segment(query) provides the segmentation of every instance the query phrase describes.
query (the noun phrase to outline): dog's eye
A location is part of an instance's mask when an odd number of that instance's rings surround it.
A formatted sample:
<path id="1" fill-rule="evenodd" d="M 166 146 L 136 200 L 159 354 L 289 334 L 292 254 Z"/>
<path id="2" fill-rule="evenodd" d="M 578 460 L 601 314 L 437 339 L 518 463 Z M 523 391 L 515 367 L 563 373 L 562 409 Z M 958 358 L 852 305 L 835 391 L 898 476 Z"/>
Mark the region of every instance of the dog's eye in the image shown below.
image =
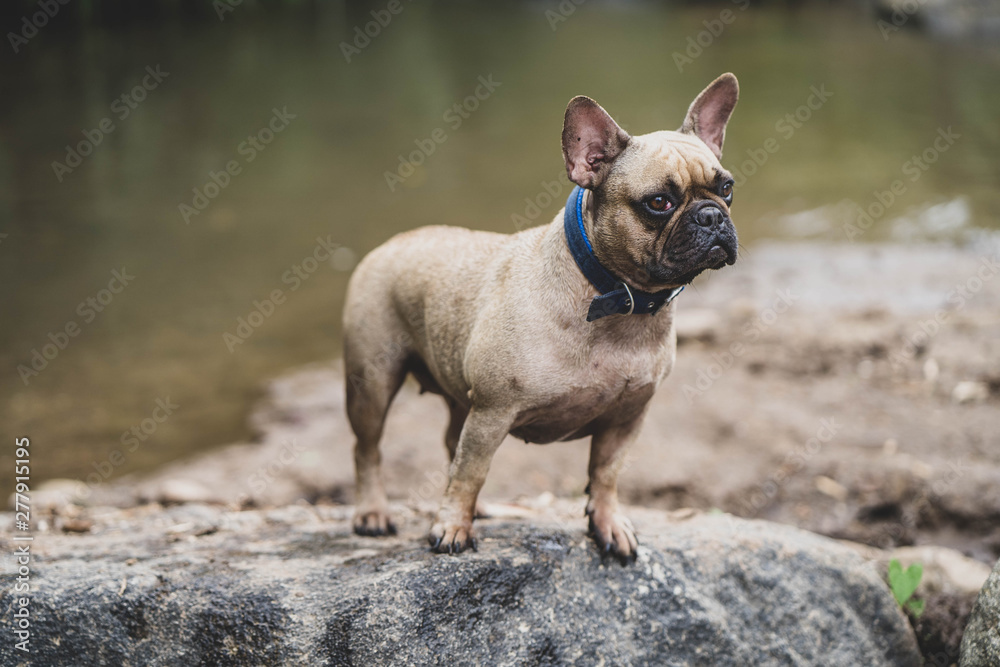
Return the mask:
<path id="1" fill-rule="evenodd" d="M 728 181 L 721 187 L 721 196 L 727 201 L 731 200 L 733 193 L 733 181 Z"/>
<path id="2" fill-rule="evenodd" d="M 672 206 L 665 196 L 659 195 L 648 199 L 646 203 L 649 208 L 657 212 L 663 212 L 669 210 Z"/>

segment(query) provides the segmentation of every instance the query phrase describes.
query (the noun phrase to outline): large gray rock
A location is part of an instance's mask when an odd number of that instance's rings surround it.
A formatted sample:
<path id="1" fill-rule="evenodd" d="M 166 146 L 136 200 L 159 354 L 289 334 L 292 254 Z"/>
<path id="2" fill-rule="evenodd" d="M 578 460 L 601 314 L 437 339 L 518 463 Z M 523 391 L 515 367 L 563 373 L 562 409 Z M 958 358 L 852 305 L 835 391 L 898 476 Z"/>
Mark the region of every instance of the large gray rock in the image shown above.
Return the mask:
<path id="1" fill-rule="evenodd" d="M 1000 664 L 1000 561 L 998 561 L 978 596 L 968 625 L 963 636 L 960 667 L 995 667 Z"/>
<path id="2" fill-rule="evenodd" d="M 698 665 L 919 665 L 914 634 L 873 565 L 834 541 L 786 526 L 716 515 L 629 510 L 644 541 L 636 564 L 603 563 L 585 534 L 583 517 L 550 511 L 527 518 L 482 520 L 479 552 L 455 556 L 431 555 L 422 541 L 428 518 L 400 509 L 401 536 L 383 539 L 358 537 L 349 532 L 349 507 L 297 505 L 269 511 L 229 512 L 202 504 L 92 512 L 93 532 L 83 535 L 39 534 L 34 543 L 31 660 L 34 665 L 220 665 L 533 664 Z M 0 660 L 3 665 L 29 664 L 4 631 Z M 3 608 L 11 603 L 12 562 L 3 573 Z"/>

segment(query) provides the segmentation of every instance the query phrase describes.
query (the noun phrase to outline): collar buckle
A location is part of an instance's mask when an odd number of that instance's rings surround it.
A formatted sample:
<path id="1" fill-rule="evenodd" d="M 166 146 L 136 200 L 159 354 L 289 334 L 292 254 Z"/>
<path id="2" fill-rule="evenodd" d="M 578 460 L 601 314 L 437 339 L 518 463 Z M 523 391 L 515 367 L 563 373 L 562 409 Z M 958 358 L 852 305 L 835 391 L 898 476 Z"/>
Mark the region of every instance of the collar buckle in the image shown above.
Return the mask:
<path id="1" fill-rule="evenodd" d="M 683 290 L 683 286 L 675 289 L 652 293 L 647 293 L 637 289 L 633 290 L 627 283 L 612 274 L 597 260 L 583 224 L 583 204 L 585 189 L 576 186 L 569 195 L 564 213 L 564 232 L 569 251 L 583 275 L 596 289 L 600 295 L 592 300 L 586 321 L 590 321 L 614 314 L 646 314 L 653 315 L 664 306 L 668 304 Z M 619 312 L 622 305 L 628 308 L 627 312 Z M 636 307 L 637 296 L 640 300 L 638 311 Z M 622 302 L 623 291 L 625 298 Z"/>
<path id="2" fill-rule="evenodd" d="M 625 304 L 629 308 L 628 312 L 624 313 L 626 315 L 630 315 L 634 312 L 635 306 L 635 299 L 627 283 L 621 281 L 621 285 L 625 290 L 628 295 Z"/>

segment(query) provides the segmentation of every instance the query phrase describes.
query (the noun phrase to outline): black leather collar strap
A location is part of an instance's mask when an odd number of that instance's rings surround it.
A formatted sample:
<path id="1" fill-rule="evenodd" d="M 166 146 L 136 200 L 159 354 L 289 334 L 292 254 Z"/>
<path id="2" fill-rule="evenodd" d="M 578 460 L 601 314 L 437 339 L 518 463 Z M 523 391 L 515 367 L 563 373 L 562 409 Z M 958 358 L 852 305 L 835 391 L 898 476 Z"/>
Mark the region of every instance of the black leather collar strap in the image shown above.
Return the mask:
<path id="1" fill-rule="evenodd" d="M 602 266 L 594 255 L 592 246 L 583 225 L 582 206 L 585 191 L 579 187 L 575 187 L 567 200 L 564 217 L 564 229 L 568 247 L 582 273 L 601 294 L 592 300 L 586 319 L 590 322 L 609 315 L 655 314 L 660 308 L 669 303 L 683 290 L 683 286 L 654 293 L 648 293 L 637 289 L 616 278 Z"/>

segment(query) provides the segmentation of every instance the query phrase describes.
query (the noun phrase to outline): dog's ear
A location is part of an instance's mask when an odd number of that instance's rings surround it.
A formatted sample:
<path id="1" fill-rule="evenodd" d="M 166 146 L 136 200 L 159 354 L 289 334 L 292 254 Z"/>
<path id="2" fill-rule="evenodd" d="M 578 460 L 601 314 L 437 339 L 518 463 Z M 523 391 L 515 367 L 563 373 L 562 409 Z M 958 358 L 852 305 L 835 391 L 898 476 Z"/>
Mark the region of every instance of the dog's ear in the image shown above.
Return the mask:
<path id="1" fill-rule="evenodd" d="M 717 78 L 700 93 L 690 106 L 685 119 L 679 131 L 696 135 L 710 148 L 717 158 L 721 158 L 726 125 L 738 101 L 739 89 L 737 78 L 731 73 L 725 73 Z"/>
<path id="2" fill-rule="evenodd" d="M 595 188 L 601 184 L 610 170 L 611 164 L 625 148 L 630 138 L 600 105 L 587 96 L 577 96 L 570 101 L 566 110 L 562 138 L 562 147 L 568 176 L 571 181 L 584 188 Z"/>

